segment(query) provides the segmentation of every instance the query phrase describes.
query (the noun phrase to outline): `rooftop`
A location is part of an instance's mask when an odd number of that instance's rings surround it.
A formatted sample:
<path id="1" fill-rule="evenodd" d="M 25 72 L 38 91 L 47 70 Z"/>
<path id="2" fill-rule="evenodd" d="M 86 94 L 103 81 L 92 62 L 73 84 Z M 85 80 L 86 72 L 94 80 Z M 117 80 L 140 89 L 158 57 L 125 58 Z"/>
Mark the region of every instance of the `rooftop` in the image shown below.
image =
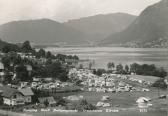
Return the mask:
<path id="1" fill-rule="evenodd" d="M 0 91 L 2 91 L 2 96 L 9 98 L 14 94 L 17 93 L 21 93 L 16 89 L 5 86 L 0 86 Z"/>
<path id="2" fill-rule="evenodd" d="M 18 90 L 25 96 L 33 96 L 34 94 L 31 88 L 26 88 Z"/>

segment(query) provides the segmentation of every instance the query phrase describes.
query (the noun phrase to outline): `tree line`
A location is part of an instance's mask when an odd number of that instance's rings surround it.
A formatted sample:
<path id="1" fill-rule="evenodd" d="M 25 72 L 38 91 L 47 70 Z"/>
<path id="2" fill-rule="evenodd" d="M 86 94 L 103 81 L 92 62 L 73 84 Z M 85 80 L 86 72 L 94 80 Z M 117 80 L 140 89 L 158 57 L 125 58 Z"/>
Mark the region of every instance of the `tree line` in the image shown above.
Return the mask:
<path id="1" fill-rule="evenodd" d="M 123 65 L 120 63 L 115 65 L 115 63 L 111 62 L 110 61 L 107 65 L 107 69 L 109 70 L 103 69 L 96 69 L 98 70 L 94 69 L 93 71 L 95 75 L 96 74 L 100 76 L 101 74 L 106 73 L 114 73 L 114 72 L 118 74 L 129 74 L 133 73 L 138 75 L 151 76 L 155 76 L 159 77 L 164 78 L 167 76 L 167 72 L 165 71 L 163 67 L 159 68 L 158 68 L 153 64 L 143 64 L 133 63 L 129 65 L 125 64 L 127 65 Z"/>
<path id="2" fill-rule="evenodd" d="M 16 52 L 27 53 L 27 54 L 30 53 L 35 56 L 37 57 L 35 58 L 46 58 L 57 59 L 63 61 L 65 61 L 65 59 L 70 59 L 79 60 L 79 57 L 75 55 L 73 56 L 74 55 L 69 55 L 57 54 L 56 56 L 51 53 L 50 51 L 46 51 L 43 49 L 42 48 L 37 51 L 36 51 L 34 47 L 33 49 L 29 41 L 25 41 L 24 43 L 19 46 L 16 47 L 18 48 L 13 48 L 13 46 L 11 45 L 7 45 L 3 47 L 1 51 L 4 53 Z"/>
<path id="3" fill-rule="evenodd" d="M 62 81 L 66 81 L 68 80 L 67 76 L 68 70 L 68 65 L 70 65 L 66 63 L 66 59 L 69 59 L 77 61 L 79 60 L 78 56 L 74 55 L 75 56 L 69 55 L 65 55 L 61 54 L 53 55 L 50 51 L 46 51 L 43 49 L 41 49 L 37 51 L 33 48 L 31 46 L 29 41 L 27 41 L 23 43 L 17 51 L 14 51 L 7 48 L 10 46 L 6 47 L 4 45 L 4 48 L 2 50 L 3 53 L 5 53 L 2 57 L 1 61 L 3 64 L 5 68 L 5 76 L 2 81 L 6 83 L 16 83 L 20 81 L 31 81 L 33 77 L 43 77 L 43 78 L 47 77 L 51 77 L 54 79 L 58 79 Z M 35 56 L 35 60 L 27 58 L 21 58 L 21 56 L 16 52 L 19 52 L 27 54 L 31 53 L 31 55 Z M 37 59 L 44 58 L 45 58 L 46 61 L 43 63 L 39 63 Z M 13 72 L 17 75 L 11 75 L 10 72 Z"/>

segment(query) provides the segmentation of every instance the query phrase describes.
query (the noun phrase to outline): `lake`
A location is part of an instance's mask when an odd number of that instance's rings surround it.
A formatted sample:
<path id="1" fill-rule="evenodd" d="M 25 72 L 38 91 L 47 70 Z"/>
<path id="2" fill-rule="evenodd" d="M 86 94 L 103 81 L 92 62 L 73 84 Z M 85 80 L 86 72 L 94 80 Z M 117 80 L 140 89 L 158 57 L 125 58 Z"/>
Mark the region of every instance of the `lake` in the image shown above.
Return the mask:
<path id="1" fill-rule="evenodd" d="M 159 67 L 164 67 L 168 72 L 168 48 L 131 48 L 113 47 L 77 47 L 75 48 L 71 47 L 69 48 L 46 48 L 47 51 L 50 51 L 55 54 L 61 53 L 62 54 L 68 54 L 75 55 L 79 56 L 80 59 L 87 59 L 94 60 L 94 68 L 106 68 L 108 62 L 113 62 L 116 64 L 120 63 L 125 64 L 130 64 L 135 62 L 137 63 L 144 64 L 142 63 L 150 64 L 154 64 Z"/>

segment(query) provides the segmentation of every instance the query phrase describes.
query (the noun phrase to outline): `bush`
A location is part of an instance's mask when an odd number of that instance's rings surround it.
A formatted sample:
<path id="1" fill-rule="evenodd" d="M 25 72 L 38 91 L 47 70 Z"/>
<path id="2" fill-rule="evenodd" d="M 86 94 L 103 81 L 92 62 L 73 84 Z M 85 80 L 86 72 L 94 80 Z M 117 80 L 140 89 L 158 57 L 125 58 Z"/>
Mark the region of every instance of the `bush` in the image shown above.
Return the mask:
<path id="1" fill-rule="evenodd" d="M 104 69 L 96 69 L 98 70 L 94 70 L 94 74 L 100 76 L 104 73 L 106 73 L 106 70 Z"/>
<path id="2" fill-rule="evenodd" d="M 68 108 L 67 106 L 68 111 L 69 109 L 72 110 L 76 110 L 80 111 L 89 110 L 96 110 L 96 107 L 93 105 L 89 103 L 85 100 L 83 100 L 79 101 L 80 102 L 70 104 Z"/>
<path id="3" fill-rule="evenodd" d="M 167 87 L 167 85 L 164 81 L 164 79 L 160 79 L 158 80 L 151 86 L 163 89 L 166 89 Z"/>
<path id="4" fill-rule="evenodd" d="M 86 110 L 95 110 L 97 108 L 95 106 L 89 103 L 85 100 L 81 100 L 78 107 L 79 107 L 79 109 L 83 110 L 81 111 Z"/>
<path id="5" fill-rule="evenodd" d="M 68 102 L 66 101 L 62 98 L 60 98 L 57 103 L 56 105 L 59 106 L 59 105 L 64 106 L 66 106 Z"/>

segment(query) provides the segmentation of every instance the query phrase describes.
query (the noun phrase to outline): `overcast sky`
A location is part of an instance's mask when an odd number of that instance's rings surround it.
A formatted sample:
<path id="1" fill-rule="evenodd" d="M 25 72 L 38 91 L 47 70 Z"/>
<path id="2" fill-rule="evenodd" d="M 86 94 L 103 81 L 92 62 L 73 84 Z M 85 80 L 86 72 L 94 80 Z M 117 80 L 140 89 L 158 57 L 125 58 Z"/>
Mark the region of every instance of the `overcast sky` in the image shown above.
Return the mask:
<path id="1" fill-rule="evenodd" d="M 15 20 L 35 19 L 44 18 L 48 18 L 56 20 L 61 22 L 66 21 L 69 19 L 76 19 L 76 18 L 89 16 L 97 14 L 102 14 L 118 12 L 124 12 L 132 14 L 137 15 L 148 6 L 157 2 L 161 0 L 0 0 L 0 24 Z"/>

